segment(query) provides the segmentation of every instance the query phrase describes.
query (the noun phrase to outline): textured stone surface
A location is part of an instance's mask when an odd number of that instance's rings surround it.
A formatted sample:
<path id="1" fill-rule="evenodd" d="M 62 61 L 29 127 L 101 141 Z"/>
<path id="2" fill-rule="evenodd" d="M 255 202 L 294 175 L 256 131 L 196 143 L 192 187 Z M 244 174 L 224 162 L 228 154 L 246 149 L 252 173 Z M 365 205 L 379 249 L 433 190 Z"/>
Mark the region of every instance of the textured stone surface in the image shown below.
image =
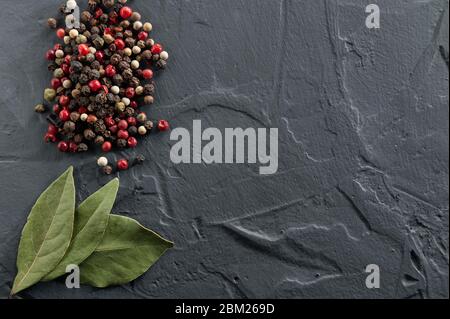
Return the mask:
<path id="1" fill-rule="evenodd" d="M 176 242 L 176 247 L 166 255 L 143 277 L 128 285 L 101 290 L 86 287 L 68 291 L 62 281 L 39 284 L 23 293 L 27 298 L 110 298 L 211 297 L 216 298 L 267 297 L 436 298 L 448 297 L 448 150 L 449 127 L 448 86 L 448 1 L 376 1 L 381 9 L 381 30 L 370 30 L 365 27 L 365 6 L 372 2 L 357 0 L 135 0 L 133 6 L 154 23 L 153 35 L 168 47 L 172 57 L 169 69 L 157 78 L 157 99 L 151 116 L 170 120 L 173 127 L 192 127 L 192 119 L 201 119 L 205 127 L 278 127 L 280 136 L 279 169 L 275 176 L 260 176 L 256 165 L 173 165 L 169 159 L 170 143 L 168 134 L 151 136 L 137 148 L 150 159 L 145 165 L 120 175 L 122 185 L 115 211 L 136 219 Z M 46 28 L 46 20 L 61 1 L 3 0 L 0 24 L 0 102 L 2 114 L 0 123 L 0 297 L 8 296 L 14 275 L 18 240 L 29 210 L 40 192 L 70 164 L 75 165 L 79 201 L 109 179 L 97 172 L 94 152 L 81 156 L 61 155 L 54 147 L 41 143 L 46 121 L 32 111 L 49 79 L 43 54 L 55 41 L 55 35 Z M 365 287 L 365 266 L 377 263 L 381 269 L 381 289 L 371 291 Z"/>

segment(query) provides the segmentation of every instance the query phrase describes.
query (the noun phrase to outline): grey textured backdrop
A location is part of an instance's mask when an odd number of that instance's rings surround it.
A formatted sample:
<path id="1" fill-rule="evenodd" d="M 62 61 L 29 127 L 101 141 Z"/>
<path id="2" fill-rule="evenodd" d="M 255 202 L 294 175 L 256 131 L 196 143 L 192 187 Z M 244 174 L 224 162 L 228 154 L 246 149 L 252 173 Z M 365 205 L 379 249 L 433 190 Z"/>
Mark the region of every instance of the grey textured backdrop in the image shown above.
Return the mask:
<path id="1" fill-rule="evenodd" d="M 21 295 L 30 298 L 119 298 L 200 297 L 395 298 L 448 297 L 448 161 L 449 157 L 448 40 L 448 1 L 301 0 L 134 0 L 132 6 L 155 25 L 153 36 L 166 45 L 171 55 L 170 68 L 157 78 L 157 101 L 152 108 L 152 115 L 169 119 L 173 127 L 192 127 L 192 119 L 201 119 L 205 127 L 278 127 L 280 136 L 280 168 L 275 176 L 259 176 L 257 165 L 173 165 L 169 159 L 170 143 L 168 134 L 151 136 L 137 149 L 151 159 L 142 167 L 120 174 L 121 188 L 115 212 L 130 216 L 175 241 L 176 247 L 166 255 L 143 277 L 128 285 L 101 290 L 84 287 L 78 290 L 67 290 L 62 281 L 36 285 Z M 0 33 L 0 296 L 7 297 L 16 271 L 15 262 L 19 237 L 29 211 L 40 192 L 70 164 L 75 165 L 79 201 L 108 180 L 97 171 L 94 153 L 78 156 L 62 155 L 52 146 L 42 144 L 45 120 L 32 112 L 50 78 L 43 55 L 55 40 L 55 34 L 46 28 L 46 18 L 56 15 L 58 0 L 2 0 Z M 381 30 L 370 30 L 365 27 L 365 6 L 375 1 L 381 7 Z M 377 263 L 381 268 L 381 289 L 371 291 L 365 287 L 365 266 Z"/>

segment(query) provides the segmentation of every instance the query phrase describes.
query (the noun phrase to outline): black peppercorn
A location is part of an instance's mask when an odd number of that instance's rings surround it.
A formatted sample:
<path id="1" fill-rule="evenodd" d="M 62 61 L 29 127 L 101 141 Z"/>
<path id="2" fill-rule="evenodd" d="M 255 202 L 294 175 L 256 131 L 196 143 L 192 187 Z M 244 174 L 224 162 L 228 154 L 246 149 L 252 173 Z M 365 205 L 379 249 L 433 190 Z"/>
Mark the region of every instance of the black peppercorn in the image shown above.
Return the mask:
<path id="1" fill-rule="evenodd" d="M 141 154 L 139 155 L 137 155 L 134 161 L 134 164 L 137 165 L 143 164 L 145 160 L 145 156 Z"/>
<path id="2" fill-rule="evenodd" d="M 125 112 L 124 112 L 127 117 L 131 117 L 135 114 L 135 110 L 131 107 L 127 107 L 125 110 Z"/>
<path id="3" fill-rule="evenodd" d="M 137 127 L 135 126 L 130 126 L 128 129 L 129 134 L 132 136 L 133 136 L 137 135 L 138 131 Z"/>
<path id="4" fill-rule="evenodd" d="M 130 48 L 134 46 L 136 42 L 135 39 L 134 39 L 130 37 L 129 37 L 125 39 L 125 43 L 127 47 L 131 47 Z"/>
<path id="5" fill-rule="evenodd" d="M 65 122 L 63 126 L 63 130 L 67 133 L 71 133 L 75 131 L 76 127 L 75 123 L 71 121 L 66 121 L 68 122 Z"/>
<path id="6" fill-rule="evenodd" d="M 165 69 L 167 66 L 167 61 L 163 60 L 159 60 L 156 64 L 157 67 L 161 69 Z"/>
<path id="7" fill-rule="evenodd" d="M 123 71 L 122 75 L 124 79 L 128 81 L 128 80 L 132 79 L 133 75 L 133 71 L 131 69 L 127 69 Z"/>
<path id="8" fill-rule="evenodd" d="M 127 140 L 123 139 L 118 139 L 117 142 L 117 146 L 120 148 L 125 148 L 127 145 Z"/>
<path id="9" fill-rule="evenodd" d="M 91 63 L 91 67 L 96 70 L 98 70 L 102 67 L 101 66 L 100 62 L 96 60 L 97 61 L 95 61 Z"/>
<path id="10" fill-rule="evenodd" d="M 87 129 L 84 131 L 84 135 L 85 139 L 90 141 L 91 140 L 95 139 L 96 135 L 91 129 Z"/>
<path id="11" fill-rule="evenodd" d="M 108 8 L 108 9 L 113 7 L 115 4 L 115 0 L 102 0 L 103 5 L 107 8 Z"/>
<path id="12" fill-rule="evenodd" d="M 110 63 L 114 65 L 118 65 L 121 61 L 122 59 L 120 55 L 118 54 L 114 54 L 111 56 Z"/>
<path id="13" fill-rule="evenodd" d="M 101 76 L 99 71 L 95 69 L 93 71 L 92 69 L 89 73 L 89 78 L 92 80 L 101 78 L 99 77 Z"/>
<path id="14" fill-rule="evenodd" d="M 78 143 L 78 152 L 86 152 L 88 150 L 88 146 L 84 143 L 80 143 L 79 145 Z"/>
<path id="15" fill-rule="evenodd" d="M 147 50 L 143 51 L 141 55 L 143 59 L 148 60 L 152 59 L 152 54 L 150 50 Z"/>
<path id="16" fill-rule="evenodd" d="M 97 136 L 95 139 L 94 143 L 98 145 L 102 145 L 105 141 L 104 137 L 102 136 Z"/>
<path id="17" fill-rule="evenodd" d="M 153 95 L 155 92 L 155 88 L 154 84 L 145 84 L 144 87 L 144 95 Z"/>
<path id="18" fill-rule="evenodd" d="M 113 168 L 109 165 L 106 166 L 102 168 L 103 173 L 107 175 L 111 175 L 113 171 Z"/>
<path id="19" fill-rule="evenodd" d="M 153 129 L 154 125 L 152 121 L 146 121 L 144 125 L 145 128 L 149 131 Z"/>
<path id="20" fill-rule="evenodd" d="M 83 139 L 83 135 L 79 134 L 76 134 L 73 138 L 74 142 L 78 144 L 82 143 L 82 142 L 84 138 Z"/>
<path id="21" fill-rule="evenodd" d="M 90 12 L 88 11 L 83 11 L 81 14 L 80 18 L 81 22 L 86 23 L 90 21 L 88 20 L 90 20 L 92 16 Z"/>
<path id="22" fill-rule="evenodd" d="M 81 95 L 82 93 L 85 97 L 86 96 L 90 95 L 91 91 L 89 87 L 89 86 L 86 85 L 82 87 L 81 90 Z M 81 83 L 81 79 L 84 75 L 82 74 L 80 77 L 80 81 Z"/>
<path id="23" fill-rule="evenodd" d="M 57 23 L 56 19 L 52 18 L 49 18 L 47 21 L 48 26 L 53 29 L 55 29 L 57 27 Z"/>
<path id="24" fill-rule="evenodd" d="M 118 85 L 121 85 L 123 82 L 123 78 L 120 74 L 116 74 L 115 76 L 114 74 L 113 81 L 114 83 Z"/>
<path id="25" fill-rule="evenodd" d="M 127 62 L 123 60 L 123 61 L 120 62 L 118 66 L 119 70 L 123 71 L 128 69 L 130 68 L 130 64 Z"/>

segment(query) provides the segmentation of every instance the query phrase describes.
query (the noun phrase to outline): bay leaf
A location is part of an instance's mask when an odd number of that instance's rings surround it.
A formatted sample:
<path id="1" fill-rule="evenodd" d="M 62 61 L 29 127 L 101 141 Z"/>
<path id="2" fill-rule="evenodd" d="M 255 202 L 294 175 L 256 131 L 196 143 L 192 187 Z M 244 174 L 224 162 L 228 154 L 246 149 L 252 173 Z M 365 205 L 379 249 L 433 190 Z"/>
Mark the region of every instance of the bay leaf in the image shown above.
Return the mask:
<path id="1" fill-rule="evenodd" d="M 92 254 L 101 241 L 107 227 L 110 213 L 115 201 L 119 186 L 119 181 L 117 177 L 89 197 L 82 203 L 78 207 L 75 212 L 75 217 L 74 230 L 71 243 L 63 259 L 53 271 L 44 277 L 44 281 L 52 280 L 60 276 L 65 274 L 67 266 L 72 264 L 77 265 L 81 263 Z"/>
<path id="2" fill-rule="evenodd" d="M 120 285 L 133 281 L 147 271 L 169 248 L 173 247 L 173 243 L 163 238 L 154 232 L 144 227 L 134 220 L 126 217 L 115 215 L 110 215 L 108 226 L 102 241 L 97 247 L 93 254 L 84 261 L 80 266 L 80 270 L 81 282 L 95 287 L 102 288 L 113 285 Z"/>
<path id="3" fill-rule="evenodd" d="M 31 210 L 26 223 L 23 229 L 18 250 L 17 263 L 18 272 L 15 278 L 11 294 L 13 295 L 29 287 L 38 282 L 57 266 L 64 256 L 70 244 L 73 230 L 75 205 L 75 189 L 73 177 L 73 167 L 70 167 L 42 193 Z"/>

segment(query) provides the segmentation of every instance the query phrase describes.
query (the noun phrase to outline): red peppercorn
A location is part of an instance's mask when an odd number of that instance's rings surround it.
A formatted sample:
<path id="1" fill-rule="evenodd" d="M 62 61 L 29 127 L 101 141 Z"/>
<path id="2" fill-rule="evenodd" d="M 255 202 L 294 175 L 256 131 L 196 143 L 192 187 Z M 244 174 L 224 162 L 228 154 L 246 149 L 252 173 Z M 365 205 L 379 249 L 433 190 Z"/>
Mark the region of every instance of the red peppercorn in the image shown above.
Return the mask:
<path id="1" fill-rule="evenodd" d="M 67 64 L 63 64 L 62 63 L 61 68 L 63 71 L 65 75 L 69 75 L 70 73 L 70 66 Z"/>
<path id="2" fill-rule="evenodd" d="M 70 114 L 68 110 L 64 109 L 60 111 L 59 116 L 60 120 L 65 122 L 69 120 L 70 118 Z"/>
<path id="3" fill-rule="evenodd" d="M 127 170 L 129 168 L 129 164 L 127 160 L 125 159 L 121 159 L 117 161 L 117 167 L 118 169 L 124 171 L 122 170 Z"/>
<path id="4" fill-rule="evenodd" d="M 104 35 L 112 35 L 112 29 L 109 27 L 108 27 L 104 29 Z"/>
<path id="5" fill-rule="evenodd" d="M 131 101 L 130 106 L 131 107 L 134 109 L 138 108 L 136 107 L 138 106 L 136 101 Z"/>
<path id="6" fill-rule="evenodd" d="M 54 51 L 56 52 L 57 50 L 61 50 L 62 48 L 61 44 L 58 43 L 54 45 L 53 50 Z"/>
<path id="7" fill-rule="evenodd" d="M 115 123 L 115 122 L 113 118 L 111 117 L 107 117 L 106 119 L 105 117 L 105 121 L 104 119 L 106 125 L 108 126 L 106 127 L 110 127 L 116 124 Z"/>
<path id="8" fill-rule="evenodd" d="M 69 148 L 69 146 L 67 142 L 63 141 L 61 141 L 60 143 L 59 141 L 57 148 L 58 146 L 58 149 L 62 152 L 67 152 Z"/>
<path id="9" fill-rule="evenodd" d="M 144 71 L 143 69 L 142 75 L 144 79 L 151 79 L 153 76 L 153 71 L 150 69 L 145 69 Z"/>
<path id="10" fill-rule="evenodd" d="M 54 104 L 53 107 L 53 112 L 57 114 L 59 113 L 61 109 L 59 105 L 60 104 Z"/>
<path id="11" fill-rule="evenodd" d="M 58 129 L 55 125 L 51 124 L 48 125 L 48 131 L 46 131 L 50 134 L 56 135 L 58 133 Z"/>
<path id="12" fill-rule="evenodd" d="M 44 137 L 44 141 L 47 143 L 53 143 L 57 141 L 55 140 L 57 140 L 55 135 L 51 133 L 47 132 L 49 133 L 46 133 Z"/>
<path id="13" fill-rule="evenodd" d="M 69 65 L 70 65 L 70 64 L 72 60 L 70 59 L 72 59 L 71 55 L 66 55 L 64 59 L 64 62 Z"/>
<path id="14" fill-rule="evenodd" d="M 118 129 L 117 125 L 114 125 L 109 128 L 110 132 L 114 134 L 117 133 Z"/>
<path id="15" fill-rule="evenodd" d="M 128 125 L 131 126 L 136 126 L 137 122 L 135 117 L 128 117 L 127 120 Z"/>
<path id="16" fill-rule="evenodd" d="M 112 65 L 108 65 L 105 70 L 106 75 L 109 77 L 114 77 L 112 76 L 116 75 L 116 68 Z"/>
<path id="17" fill-rule="evenodd" d="M 137 139 L 133 137 L 129 137 L 127 141 L 127 143 L 130 148 L 134 148 L 136 147 L 138 143 Z"/>
<path id="18" fill-rule="evenodd" d="M 125 6 L 120 9 L 120 15 L 123 19 L 127 19 L 131 16 L 133 12 L 131 8 L 127 6 Z"/>
<path id="19" fill-rule="evenodd" d="M 134 97 L 135 95 L 135 89 L 131 87 L 130 87 L 126 89 L 125 95 L 130 99 Z"/>
<path id="20" fill-rule="evenodd" d="M 161 44 L 157 44 L 153 45 L 151 49 L 151 53 L 155 55 L 156 54 L 160 54 L 163 50 L 163 48 Z"/>
<path id="21" fill-rule="evenodd" d="M 55 55 L 55 51 L 53 50 L 49 50 L 47 51 L 45 56 L 47 60 L 51 61 L 55 60 L 56 56 Z"/>
<path id="22" fill-rule="evenodd" d="M 66 34 L 65 29 L 61 28 L 57 30 L 56 33 L 58 38 L 62 39 L 64 38 Z"/>
<path id="23" fill-rule="evenodd" d="M 96 80 L 91 80 L 93 81 L 90 81 L 88 85 L 91 90 L 91 91 L 95 92 L 99 91 L 102 87 L 102 83 L 101 85 L 100 81 Z"/>
<path id="24" fill-rule="evenodd" d="M 87 111 L 86 107 L 82 106 L 81 105 L 78 109 L 78 113 L 81 114 L 88 112 Z"/>
<path id="25" fill-rule="evenodd" d="M 126 130 L 128 127 L 128 122 L 125 120 L 120 120 L 118 124 L 118 128 L 121 130 Z"/>
<path id="26" fill-rule="evenodd" d="M 138 39 L 144 41 L 148 38 L 148 33 L 144 31 L 141 31 L 138 35 Z"/>
<path id="27" fill-rule="evenodd" d="M 103 14 L 104 13 L 102 9 L 101 8 L 97 8 L 95 12 L 95 17 L 96 19 L 100 18 Z"/>
<path id="28" fill-rule="evenodd" d="M 90 53 L 89 46 L 85 44 L 80 44 L 78 47 L 79 54 L 82 56 L 85 56 Z"/>
<path id="29" fill-rule="evenodd" d="M 98 62 L 99 61 L 101 63 L 103 62 L 104 58 L 105 55 L 103 51 L 97 51 L 95 54 L 95 56 Z"/>
<path id="30" fill-rule="evenodd" d="M 129 138 L 129 134 L 128 131 L 124 130 L 119 130 L 117 133 L 117 137 L 120 139 L 125 139 L 125 140 Z"/>
<path id="31" fill-rule="evenodd" d="M 102 146 L 102 151 L 106 153 L 106 152 L 110 152 L 112 148 L 112 146 L 111 142 L 107 141 L 103 143 Z"/>
<path id="32" fill-rule="evenodd" d="M 60 96 L 59 100 L 59 104 L 63 106 L 64 106 L 68 105 L 70 100 L 69 97 L 68 97 L 64 95 L 63 95 L 61 96 Z"/>
<path id="33" fill-rule="evenodd" d="M 169 121 L 164 120 L 160 120 L 158 123 L 158 127 L 159 131 L 165 131 L 169 129 L 170 127 L 169 123 L 167 122 Z"/>
<path id="34" fill-rule="evenodd" d="M 71 141 L 69 144 L 69 150 L 72 154 L 73 153 L 77 152 L 78 148 L 78 145 L 76 143 Z"/>
<path id="35" fill-rule="evenodd" d="M 117 49 L 119 50 L 123 50 L 125 47 L 125 42 L 121 39 L 119 38 L 115 40 L 114 43 Z"/>
<path id="36" fill-rule="evenodd" d="M 53 78 L 51 81 L 51 84 L 52 88 L 56 90 L 57 89 L 62 85 L 61 80 L 57 78 Z"/>

